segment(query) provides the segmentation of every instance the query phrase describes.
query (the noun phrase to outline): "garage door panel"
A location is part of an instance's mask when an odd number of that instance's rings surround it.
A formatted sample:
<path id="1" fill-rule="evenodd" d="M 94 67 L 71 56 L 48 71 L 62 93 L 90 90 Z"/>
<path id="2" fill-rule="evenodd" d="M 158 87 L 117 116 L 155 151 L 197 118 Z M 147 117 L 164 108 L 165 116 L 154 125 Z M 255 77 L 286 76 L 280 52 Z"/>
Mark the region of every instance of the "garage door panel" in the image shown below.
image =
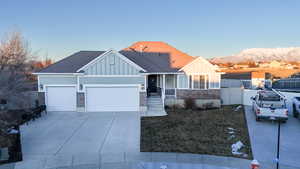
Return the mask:
<path id="1" fill-rule="evenodd" d="M 76 111 L 76 88 L 74 87 L 60 87 L 50 86 L 52 87 L 47 87 L 47 110 L 50 111 Z"/>
<path id="2" fill-rule="evenodd" d="M 87 111 L 138 111 L 139 107 L 139 92 L 138 87 L 127 86 L 125 86 L 120 87 L 88 87 L 86 91 L 87 99 Z"/>

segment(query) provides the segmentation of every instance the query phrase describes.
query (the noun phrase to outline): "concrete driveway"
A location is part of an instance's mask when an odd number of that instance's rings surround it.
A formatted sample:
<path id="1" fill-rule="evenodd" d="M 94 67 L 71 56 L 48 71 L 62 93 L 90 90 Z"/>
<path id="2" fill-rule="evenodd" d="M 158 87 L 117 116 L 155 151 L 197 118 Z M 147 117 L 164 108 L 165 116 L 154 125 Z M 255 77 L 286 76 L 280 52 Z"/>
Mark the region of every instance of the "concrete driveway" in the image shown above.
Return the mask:
<path id="1" fill-rule="evenodd" d="M 251 142 L 253 154 L 256 159 L 260 161 L 271 163 L 275 162 L 277 146 L 277 131 L 278 127 L 277 123 L 266 121 L 256 122 L 254 113 L 252 110 L 251 106 L 246 106 L 245 108 L 247 120 Z M 281 124 L 281 135 L 280 158 L 280 163 L 286 165 L 291 166 L 300 167 L 300 120 L 294 118 L 290 115 L 289 119 L 286 124 Z"/>
<path id="2" fill-rule="evenodd" d="M 80 112 L 50 112 L 50 113 L 35 121 L 30 123 L 28 126 L 25 125 L 21 127 L 22 133 L 22 144 L 23 154 L 25 159 L 30 159 L 43 156 L 68 156 L 102 154 L 109 154 L 132 153 L 140 151 L 140 117 L 138 112 L 98 112 L 92 113 Z"/>

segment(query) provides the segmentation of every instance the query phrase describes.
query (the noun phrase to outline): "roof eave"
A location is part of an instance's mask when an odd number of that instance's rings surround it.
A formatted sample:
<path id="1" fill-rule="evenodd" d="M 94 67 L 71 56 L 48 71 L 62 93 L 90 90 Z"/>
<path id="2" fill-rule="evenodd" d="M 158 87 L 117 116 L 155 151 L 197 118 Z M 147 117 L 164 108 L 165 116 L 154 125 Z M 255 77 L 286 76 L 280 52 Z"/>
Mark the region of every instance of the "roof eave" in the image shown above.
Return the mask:
<path id="1" fill-rule="evenodd" d="M 84 75 L 84 73 L 58 73 L 50 72 L 52 73 L 48 72 L 36 72 L 31 74 L 36 75 Z"/>

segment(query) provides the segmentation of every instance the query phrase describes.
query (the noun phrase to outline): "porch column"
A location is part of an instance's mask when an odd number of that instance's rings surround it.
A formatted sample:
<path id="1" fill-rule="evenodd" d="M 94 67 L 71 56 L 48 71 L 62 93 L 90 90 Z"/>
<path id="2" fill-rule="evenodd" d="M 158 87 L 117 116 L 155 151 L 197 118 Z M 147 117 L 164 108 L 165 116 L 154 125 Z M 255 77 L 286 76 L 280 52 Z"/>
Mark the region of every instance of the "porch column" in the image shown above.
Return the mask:
<path id="1" fill-rule="evenodd" d="M 164 106 L 165 92 L 165 74 L 163 74 L 163 80 L 162 93 L 162 98 L 163 106 Z"/>
<path id="2" fill-rule="evenodd" d="M 165 74 L 163 74 L 163 86 L 162 87 L 164 91 L 165 89 Z"/>

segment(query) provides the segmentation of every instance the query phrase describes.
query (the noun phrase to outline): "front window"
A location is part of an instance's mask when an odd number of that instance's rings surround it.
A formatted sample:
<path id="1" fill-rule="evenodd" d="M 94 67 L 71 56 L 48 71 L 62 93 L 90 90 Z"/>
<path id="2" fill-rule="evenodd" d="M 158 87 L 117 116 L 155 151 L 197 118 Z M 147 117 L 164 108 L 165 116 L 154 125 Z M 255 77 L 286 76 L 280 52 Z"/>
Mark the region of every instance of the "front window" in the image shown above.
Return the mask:
<path id="1" fill-rule="evenodd" d="M 208 87 L 208 79 L 209 81 L 208 75 L 191 75 L 189 81 L 190 82 L 189 85 L 190 83 L 189 87 L 193 89 L 207 89 Z"/>
<path id="2" fill-rule="evenodd" d="M 165 80 L 166 86 L 167 89 L 172 89 L 176 88 L 176 75 L 166 75 L 165 78 L 166 82 Z"/>

